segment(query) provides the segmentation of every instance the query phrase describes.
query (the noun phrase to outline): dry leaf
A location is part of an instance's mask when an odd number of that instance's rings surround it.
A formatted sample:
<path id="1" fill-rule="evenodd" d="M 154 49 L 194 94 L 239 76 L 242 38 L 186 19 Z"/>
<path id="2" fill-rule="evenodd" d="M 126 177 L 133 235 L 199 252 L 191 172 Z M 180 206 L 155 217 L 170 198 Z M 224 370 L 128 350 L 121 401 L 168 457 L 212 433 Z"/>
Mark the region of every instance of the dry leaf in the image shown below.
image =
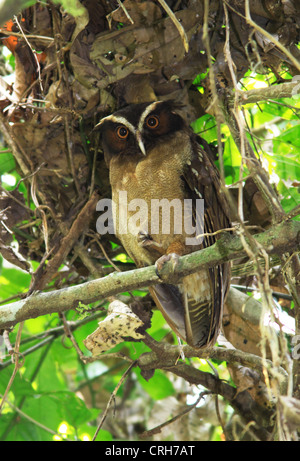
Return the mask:
<path id="1" fill-rule="evenodd" d="M 85 346 L 92 352 L 93 356 L 103 353 L 120 343 L 124 342 L 124 338 L 129 337 L 136 339 L 142 339 L 144 336 L 136 332 L 139 327 L 143 326 L 143 322 L 137 317 L 127 305 L 119 301 L 113 301 L 110 305 L 108 311 L 108 316 L 103 321 L 99 322 L 99 326 L 95 332 L 88 336 L 84 342 Z"/>
<path id="2" fill-rule="evenodd" d="M 124 9 L 119 7 L 107 16 L 109 24 L 111 20 L 125 24 L 133 24 L 139 25 L 144 23 L 151 24 L 161 18 L 161 11 L 158 5 L 150 1 L 142 2 L 129 0 L 125 0 L 123 3 Z M 124 10 L 125 9 L 128 14 L 128 17 Z"/>
<path id="3" fill-rule="evenodd" d="M 132 74 L 145 74 L 161 69 L 161 66 L 175 66 L 185 58 L 185 50 L 180 36 L 177 29 L 171 19 L 168 17 L 157 22 L 154 27 L 140 26 L 128 26 L 112 32 L 105 32 L 98 35 L 91 46 L 90 53 L 87 52 L 86 44 L 75 40 L 70 53 L 71 63 L 77 80 L 89 88 L 97 86 L 103 88 Z M 175 13 L 185 30 L 189 40 L 199 26 L 197 14 L 190 10 L 185 10 Z"/>
<path id="4" fill-rule="evenodd" d="M 224 307 L 223 326 L 224 334 L 226 338 L 234 347 L 243 351 L 252 353 L 260 356 L 261 352 L 260 348 L 261 334 L 259 324 L 261 312 L 261 307 L 259 302 L 243 293 L 231 287 Z"/>
<path id="5" fill-rule="evenodd" d="M 30 263 L 25 260 L 22 256 L 22 255 L 16 253 L 11 247 L 4 245 L 0 242 L 0 253 L 7 261 L 25 271 L 28 272 L 30 271 L 31 267 Z"/>
<path id="6" fill-rule="evenodd" d="M 288 396 L 280 396 L 279 398 L 279 402 L 283 412 L 283 414 L 285 421 L 292 431 L 292 429 L 300 428 L 300 403 L 298 399 Z"/>

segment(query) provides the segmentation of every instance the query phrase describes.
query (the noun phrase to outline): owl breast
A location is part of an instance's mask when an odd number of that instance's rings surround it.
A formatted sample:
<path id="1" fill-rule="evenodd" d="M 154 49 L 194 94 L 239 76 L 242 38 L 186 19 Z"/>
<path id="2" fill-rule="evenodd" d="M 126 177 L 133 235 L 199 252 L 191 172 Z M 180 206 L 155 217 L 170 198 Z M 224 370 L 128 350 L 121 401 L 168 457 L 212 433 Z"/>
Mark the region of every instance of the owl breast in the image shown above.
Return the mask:
<path id="1" fill-rule="evenodd" d="M 163 143 L 159 143 L 146 152 L 146 156 L 140 156 L 128 158 L 126 155 L 113 157 L 110 164 L 110 179 L 113 193 L 112 197 L 116 207 L 115 220 L 115 231 L 125 249 L 134 260 L 138 266 L 154 264 L 159 254 L 164 254 L 171 243 L 177 240 L 182 243 L 186 236 L 184 231 L 183 212 L 178 214 L 180 208 L 176 208 L 176 204 L 181 207 L 185 194 L 180 177 L 180 173 L 186 164 L 191 161 L 192 153 L 192 148 L 189 136 L 185 131 L 173 133 L 172 138 L 168 140 L 167 146 L 163 150 Z M 140 232 L 149 234 L 157 245 L 158 255 L 142 247 L 139 238 Z M 165 208 L 158 206 L 158 201 L 165 199 Z M 171 202 L 174 206 L 170 207 L 170 218 L 166 210 Z M 181 224 L 182 233 L 177 234 Z"/>

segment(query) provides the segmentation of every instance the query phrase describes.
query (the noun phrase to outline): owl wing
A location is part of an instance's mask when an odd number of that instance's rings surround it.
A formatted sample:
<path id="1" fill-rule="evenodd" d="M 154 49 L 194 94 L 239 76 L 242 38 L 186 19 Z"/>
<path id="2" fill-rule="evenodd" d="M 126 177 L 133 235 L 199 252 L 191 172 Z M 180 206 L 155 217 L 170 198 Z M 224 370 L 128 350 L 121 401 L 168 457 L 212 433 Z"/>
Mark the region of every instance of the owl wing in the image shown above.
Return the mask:
<path id="1" fill-rule="evenodd" d="M 216 341 L 222 318 L 224 300 L 228 289 L 230 277 L 230 265 L 226 263 L 207 269 L 202 269 L 198 272 L 185 277 L 178 286 L 167 284 L 155 285 L 149 289 L 157 305 L 163 314 L 166 320 L 175 332 L 179 336 L 192 346 L 201 347 L 207 347 Z M 186 198 L 192 199 L 193 226 L 199 218 L 203 223 L 203 233 L 213 233 L 220 229 L 227 228 L 231 225 L 228 216 L 227 203 L 220 190 L 220 181 L 218 171 L 206 151 L 209 147 L 205 145 L 205 151 L 198 140 L 194 140 L 193 145 L 193 156 L 191 164 L 187 166 L 181 178 Z M 202 243 L 191 251 L 210 246 L 215 243 L 218 236 L 214 235 L 204 236 Z M 204 218 L 196 215 L 198 211 L 196 204 L 196 199 L 204 199 Z M 187 253 L 191 250 L 187 249 Z"/>
<path id="2" fill-rule="evenodd" d="M 229 287 L 230 277 L 230 263 L 224 263 L 216 266 L 212 268 L 201 270 L 198 279 L 199 289 L 201 283 L 206 285 L 210 295 L 196 298 L 187 292 L 185 298 L 185 323 L 187 339 L 202 345 L 209 345 L 216 341 L 222 319 L 224 301 Z M 186 190 L 187 196 L 193 199 L 193 203 L 199 198 L 204 200 L 204 211 L 203 234 L 213 234 L 218 230 L 230 227 L 229 215 L 227 202 L 221 190 L 221 183 L 218 171 L 209 155 L 210 147 L 202 140 L 196 138 L 193 145 L 193 157 L 190 165 L 186 169 L 182 179 Z M 213 245 L 221 235 L 212 235 L 204 236 L 202 243 L 203 248 Z M 196 222 L 197 216 L 197 209 L 193 205 L 193 210 L 194 219 Z M 197 276 L 197 273 L 188 277 Z M 203 287 L 201 292 L 205 293 Z"/>

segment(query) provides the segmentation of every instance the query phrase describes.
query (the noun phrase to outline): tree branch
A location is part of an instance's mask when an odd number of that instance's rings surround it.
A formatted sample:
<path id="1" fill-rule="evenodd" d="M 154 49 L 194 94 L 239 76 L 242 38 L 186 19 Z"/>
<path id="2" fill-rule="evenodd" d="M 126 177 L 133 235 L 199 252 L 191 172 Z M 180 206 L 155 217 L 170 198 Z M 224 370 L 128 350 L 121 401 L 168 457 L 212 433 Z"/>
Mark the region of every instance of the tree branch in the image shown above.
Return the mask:
<path id="1" fill-rule="evenodd" d="M 177 267 L 173 268 L 172 262 L 166 264 L 161 272 L 161 279 L 157 275 L 155 266 L 151 266 L 124 272 L 115 272 L 106 277 L 91 281 L 75 286 L 51 292 L 34 294 L 27 298 L 13 303 L 0 306 L 0 330 L 11 327 L 22 321 L 39 316 L 56 312 L 63 312 L 77 307 L 80 301 L 86 304 L 97 301 L 121 292 L 161 283 L 162 279 L 176 284 L 179 278 L 197 271 L 201 267 L 212 267 L 221 263 L 245 256 L 245 250 L 242 242 L 238 236 L 230 236 L 226 234 L 210 247 L 190 254 L 180 258 Z M 267 254 L 280 254 L 284 251 L 293 250 L 299 246 L 300 223 L 295 221 L 287 221 L 274 226 L 267 231 L 254 237 L 258 244 L 263 246 Z"/>
<path id="2" fill-rule="evenodd" d="M 215 393 L 223 396 L 243 419 L 247 422 L 254 421 L 256 422 L 253 431 L 260 440 L 268 440 L 271 434 L 264 428 L 270 424 L 270 419 L 272 412 L 259 406 L 252 398 L 248 392 L 244 391 L 237 393 L 235 388 L 216 377 L 211 373 L 204 372 L 186 364 L 181 363 L 167 368 L 162 367 L 165 371 L 169 371 L 183 378 L 192 384 L 198 385 L 200 384 Z"/>
<path id="3" fill-rule="evenodd" d="M 247 91 L 238 91 L 238 104 L 243 104 L 241 105 L 272 99 L 285 98 L 289 98 L 293 96 L 293 91 L 299 84 L 299 80 L 297 81 L 293 81 L 272 86 L 264 88 L 255 89 Z"/>
<path id="4" fill-rule="evenodd" d="M 138 363 L 144 377 L 151 376 L 151 370 L 158 369 L 171 372 L 174 374 L 183 378 L 190 383 L 196 385 L 201 385 L 208 389 L 212 392 L 223 396 L 231 405 L 247 422 L 254 421 L 260 426 L 267 427 L 270 423 L 270 417 L 272 412 L 262 407 L 255 402 L 247 391 L 237 392 L 236 388 L 221 380 L 213 374 L 199 370 L 192 366 L 178 361 L 180 354 L 180 348 L 177 346 L 171 346 L 165 343 L 159 343 L 147 335 L 143 341 L 153 350 L 140 356 Z M 219 348 L 212 348 L 207 351 L 199 350 L 199 357 L 204 358 L 212 358 L 221 360 L 225 360 L 230 363 L 256 364 L 255 369 L 260 362 L 260 373 L 262 373 L 263 364 L 261 358 L 241 351 Z M 182 350 L 186 358 L 195 357 L 195 349 L 185 345 Z M 256 427 L 255 432 L 258 437 L 263 440 L 268 439 L 269 433 L 264 429 Z M 268 366 L 273 367 L 272 363 L 268 361 Z M 283 377 L 286 373 L 282 370 Z"/>

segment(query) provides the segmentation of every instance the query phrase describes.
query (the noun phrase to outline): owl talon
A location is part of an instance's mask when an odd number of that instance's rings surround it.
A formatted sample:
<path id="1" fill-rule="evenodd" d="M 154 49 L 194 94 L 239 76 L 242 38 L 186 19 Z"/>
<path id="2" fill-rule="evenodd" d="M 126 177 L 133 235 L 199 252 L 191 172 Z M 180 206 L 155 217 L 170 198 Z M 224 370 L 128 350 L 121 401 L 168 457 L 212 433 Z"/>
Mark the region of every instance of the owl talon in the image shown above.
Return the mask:
<path id="1" fill-rule="evenodd" d="M 159 249 L 163 246 L 162 245 L 154 241 L 152 237 L 145 231 L 139 231 L 138 236 L 138 242 L 141 247 L 145 248 L 149 247 L 153 249 Z"/>
<path id="2" fill-rule="evenodd" d="M 171 261 L 172 263 L 172 267 L 171 271 L 166 274 L 168 276 L 174 273 L 175 269 L 178 264 L 179 259 L 179 255 L 175 253 L 169 253 L 171 254 L 166 254 L 160 257 L 155 263 L 155 270 L 158 277 L 162 279 L 165 278 L 162 273 L 164 267 L 167 262 Z"/>
<path id="3" fill-rule="evenodd" d="M 139 245 L 143 247 L 145 247 L 153 244 L 153 240 L 150 235 L 145 231 L 141 231 L 143 230 L 139 231 L 137 236 Z"/>

